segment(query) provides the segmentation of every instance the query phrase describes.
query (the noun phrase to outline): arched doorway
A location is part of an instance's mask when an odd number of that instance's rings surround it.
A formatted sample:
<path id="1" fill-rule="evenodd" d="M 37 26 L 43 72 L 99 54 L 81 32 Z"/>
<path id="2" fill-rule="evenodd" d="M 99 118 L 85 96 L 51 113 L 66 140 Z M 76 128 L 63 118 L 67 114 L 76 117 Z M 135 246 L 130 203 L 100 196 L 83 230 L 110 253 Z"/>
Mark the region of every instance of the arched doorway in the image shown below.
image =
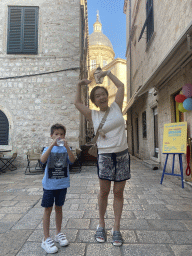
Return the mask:
<path id="1" fill-rule="evenodd" d="M 0 110 L 0 145 L 8 145 L 9 131 L 9 123 L 7 118 L 5 114 Z"/>

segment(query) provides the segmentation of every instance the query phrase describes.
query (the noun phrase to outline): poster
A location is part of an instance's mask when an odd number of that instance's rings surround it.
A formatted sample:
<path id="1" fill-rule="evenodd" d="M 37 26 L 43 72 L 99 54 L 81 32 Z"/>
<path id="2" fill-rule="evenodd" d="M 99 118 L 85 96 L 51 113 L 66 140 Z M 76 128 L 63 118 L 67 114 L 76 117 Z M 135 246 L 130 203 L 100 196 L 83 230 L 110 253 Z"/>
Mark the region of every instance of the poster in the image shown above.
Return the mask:
<path id="1" fill-rule="evenodd" d="M 186 154 L 187 140 L 187 122 L 177 122 L 179 123 L 174 123 L 164 124 L 163 143 L 163 148 L 162 152 L 165 153 L 182 153 Z"/>

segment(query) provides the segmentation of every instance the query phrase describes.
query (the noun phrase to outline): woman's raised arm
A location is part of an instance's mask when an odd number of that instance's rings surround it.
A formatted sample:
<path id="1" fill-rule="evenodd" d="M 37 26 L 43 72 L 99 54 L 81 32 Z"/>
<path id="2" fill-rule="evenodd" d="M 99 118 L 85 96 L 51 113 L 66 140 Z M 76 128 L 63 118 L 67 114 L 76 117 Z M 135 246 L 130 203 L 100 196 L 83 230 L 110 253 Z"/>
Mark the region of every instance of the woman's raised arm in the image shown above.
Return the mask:
<path id="1" fill-rule="evenodd" d="M 76 94 L 75 101 L 74 103 L 76 107 L 87 119 L 91 121 L 92 119 L 91 114 L 91 110 L 87 107 L 81 102 L 81 85 L 87 85 L 92 82 L 91 81 L 86 79 L 84 79 L 80 81 L 79 82 L 77 86 L 77 89 Z"/>

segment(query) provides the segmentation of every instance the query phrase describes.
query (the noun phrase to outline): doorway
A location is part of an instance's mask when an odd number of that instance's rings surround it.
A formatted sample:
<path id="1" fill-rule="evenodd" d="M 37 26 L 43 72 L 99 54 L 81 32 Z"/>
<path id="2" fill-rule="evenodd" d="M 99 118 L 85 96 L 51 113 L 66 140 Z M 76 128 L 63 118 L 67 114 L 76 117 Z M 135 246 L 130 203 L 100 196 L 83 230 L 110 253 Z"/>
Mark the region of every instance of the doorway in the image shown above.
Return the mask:
<path id="1" fill-rule="evenodd" d="M 158 111 L 156 106 L 153 110 L 154 122 L 154 157 L 158 158 L 159 152 L 158 137 Z"/>

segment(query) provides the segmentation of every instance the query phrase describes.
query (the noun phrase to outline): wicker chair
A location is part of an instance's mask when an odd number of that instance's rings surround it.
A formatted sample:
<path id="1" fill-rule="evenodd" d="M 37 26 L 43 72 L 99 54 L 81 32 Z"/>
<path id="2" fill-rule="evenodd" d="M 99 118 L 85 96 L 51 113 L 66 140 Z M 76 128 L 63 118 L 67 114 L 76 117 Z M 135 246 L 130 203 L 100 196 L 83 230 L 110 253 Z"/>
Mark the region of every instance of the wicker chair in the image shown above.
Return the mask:
<path id="1" fill-rule="evenodd" d="M 40 161 L 41 153 L 39 152 L 35 152 L 35 150 L 28 150 L 27 155 L 27 166 L 25 172 L 26 175 L 33 174 L 40 174 L 44 172 L 44 168 L 43 168 L 41 163 Z M 35 169 L 35 171 L 31 171 L 32 165 L 31 167 L 31 162 L 36 162 Z"/>

